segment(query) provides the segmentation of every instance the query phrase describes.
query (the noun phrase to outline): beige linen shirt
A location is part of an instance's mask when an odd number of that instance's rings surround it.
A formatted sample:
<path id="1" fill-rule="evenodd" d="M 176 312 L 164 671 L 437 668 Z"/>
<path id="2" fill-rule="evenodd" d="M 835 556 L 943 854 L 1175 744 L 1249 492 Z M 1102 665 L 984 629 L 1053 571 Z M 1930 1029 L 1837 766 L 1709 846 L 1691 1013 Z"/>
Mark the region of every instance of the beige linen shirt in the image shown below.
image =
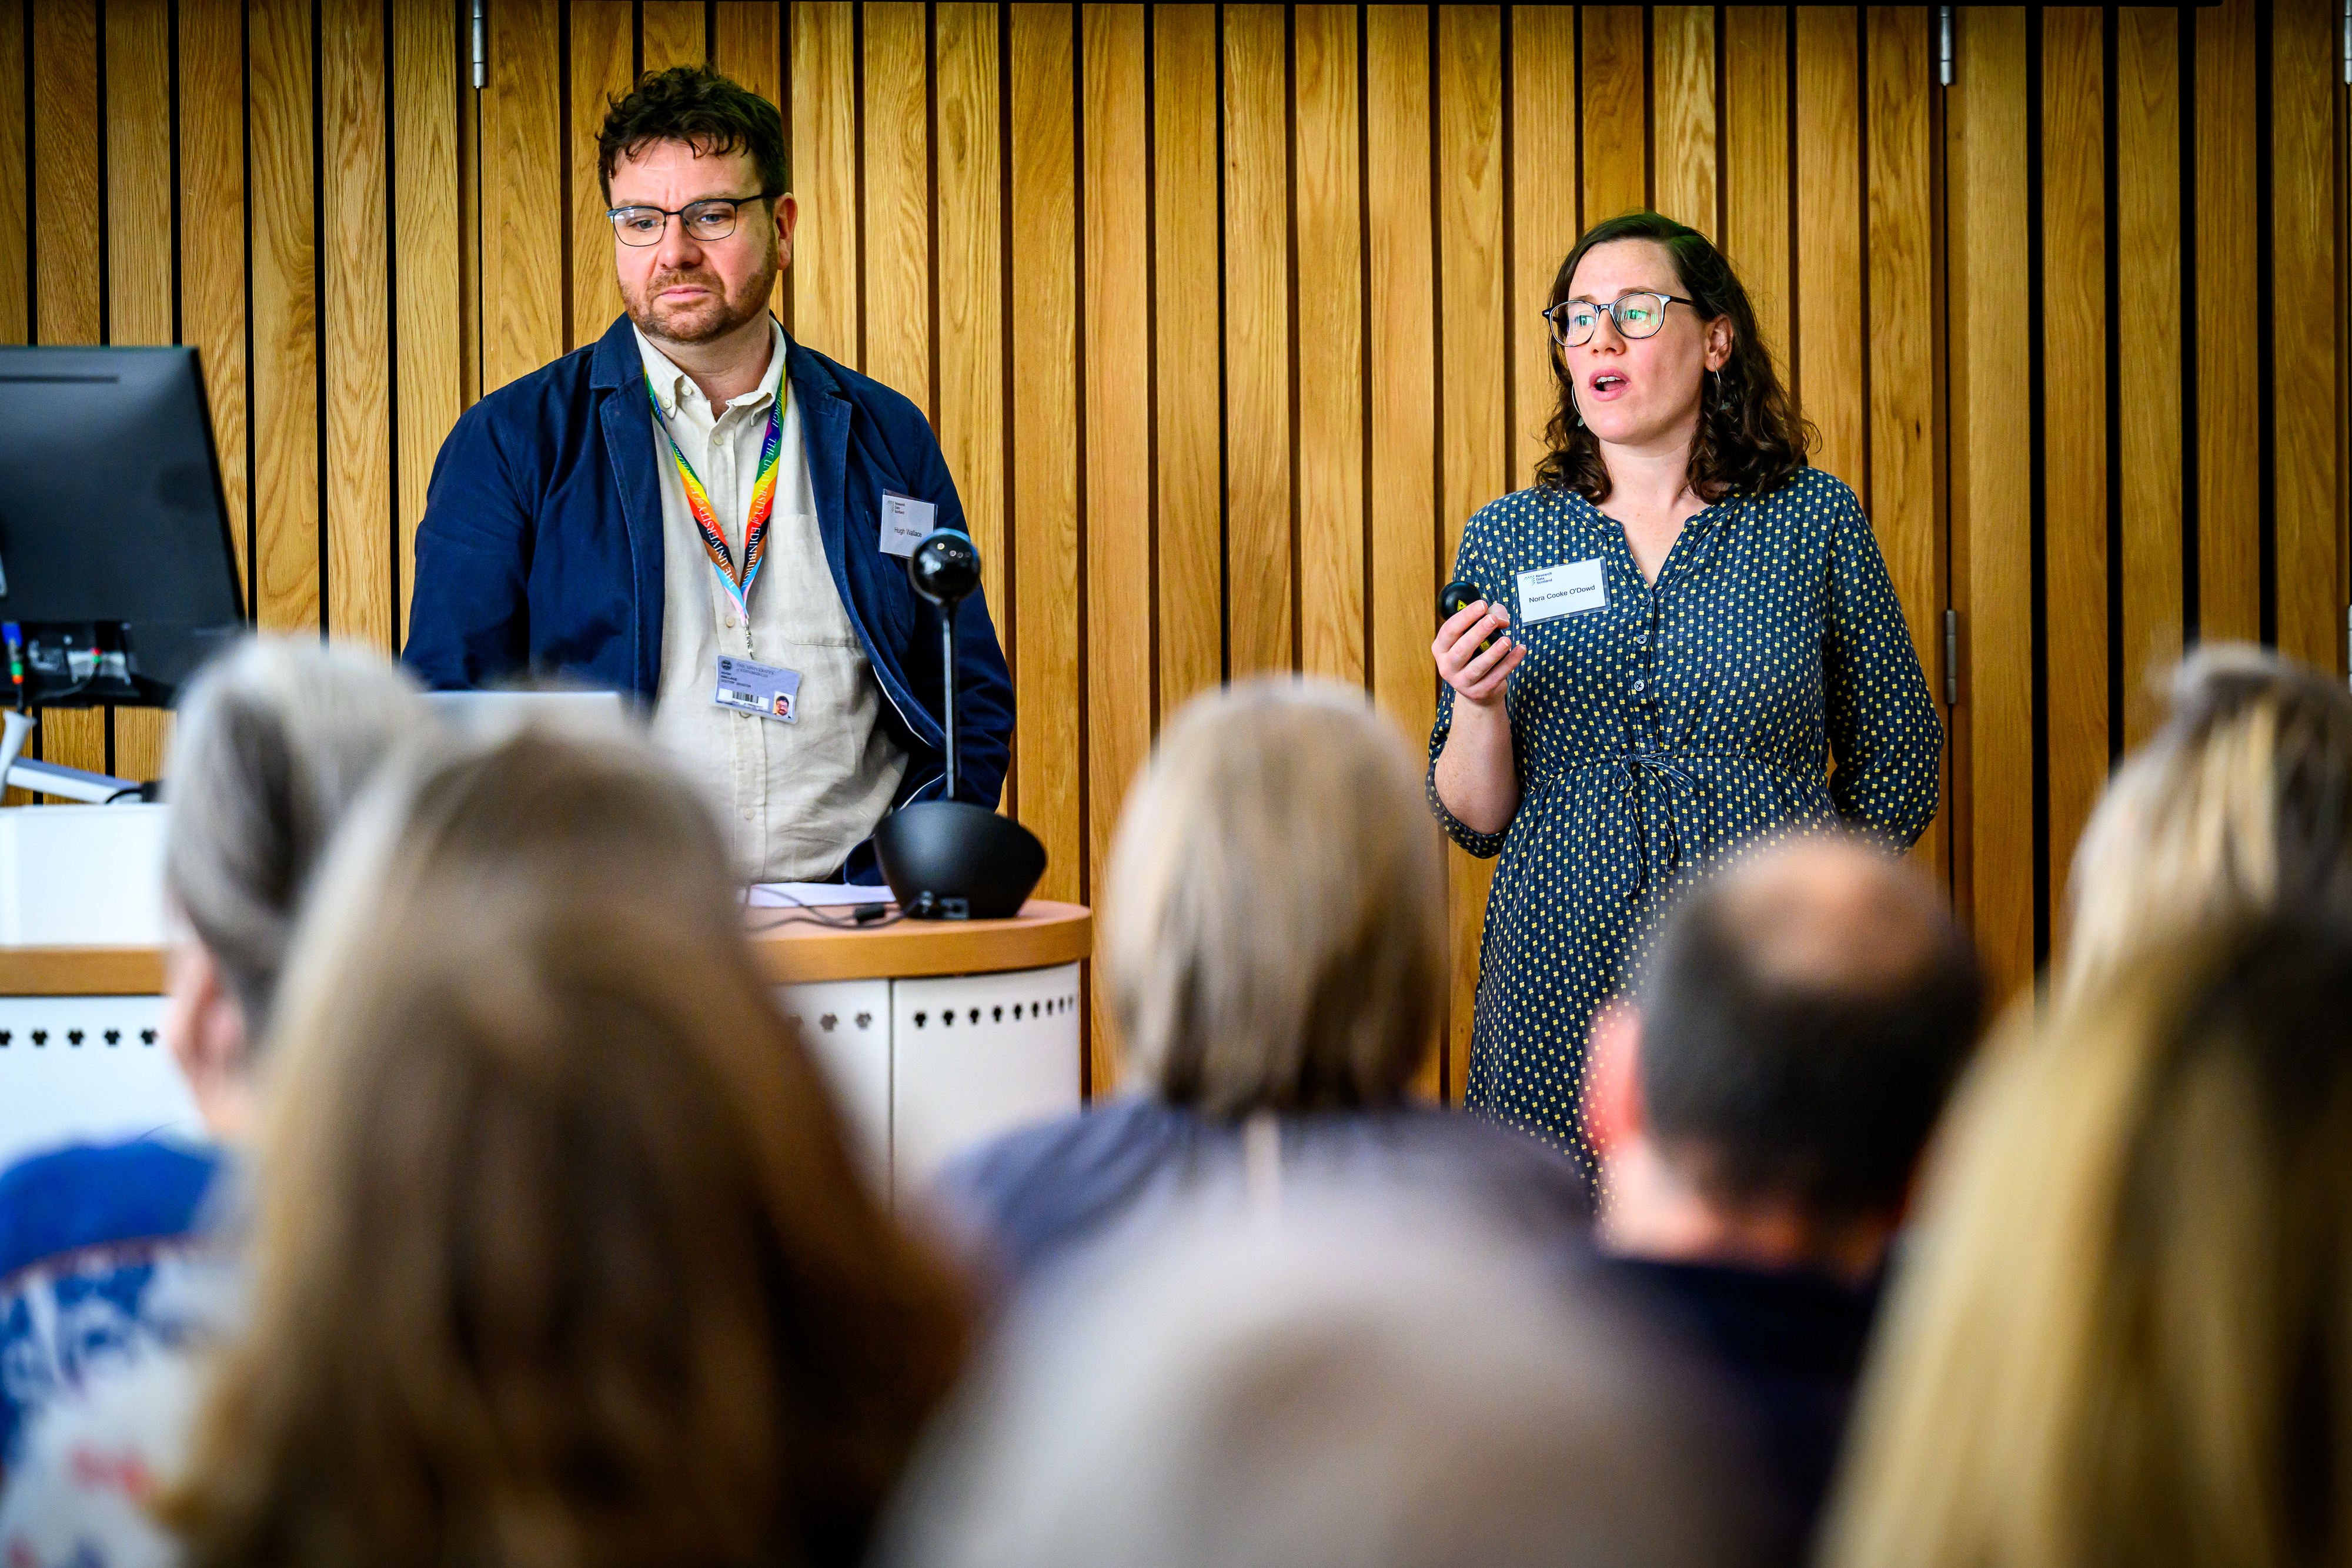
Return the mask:
<path id="1" fill-rule="evenodd" d="M 708 792 L 723 817 L 741 874 L 753 881 L 803 881 L 830 875 L 886 814 L 908 762 L 880 724 L 884 698 L 835 586 L 822 545 L 799 406 L 784 373 L 788 350 L 782 329 L 772 322 L 773 346 L 766 373 L 756 390 L 715 409 L 693 382 L 639 332 L 637 340 L 648 383 L 662 412 L 653 434 L 662 499 L 665 596 L 660 669 L 653 720 L 655 737 Z M 734 560 L 739 560 L 771 404 L 784 398 L 777 488 L 763 561 L 749 593 L 747 625 L 713 566 L 689 507 L 663 424 L 701 481 Z M 799 672 L 798 722 L 787 723 L 716 706 L 717 657 L 722 653 Z"/>

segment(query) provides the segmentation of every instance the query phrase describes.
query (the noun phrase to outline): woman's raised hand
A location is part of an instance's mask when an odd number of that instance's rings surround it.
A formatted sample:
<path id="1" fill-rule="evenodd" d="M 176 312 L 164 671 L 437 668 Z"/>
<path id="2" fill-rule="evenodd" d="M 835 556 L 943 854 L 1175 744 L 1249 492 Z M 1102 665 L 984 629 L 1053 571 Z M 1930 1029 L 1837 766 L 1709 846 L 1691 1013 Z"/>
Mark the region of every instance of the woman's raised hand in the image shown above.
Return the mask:
<path id="1" fill-rule="evenodd" d="M 1527 650 L 1508 634 L 1509 614 L 1505 608 L 1476 600 L 1444 622 L 1431 647 L 1440 675 L 1453 687 L 1459 700 L 1485 709 L 1500 706 L 1510 673 L 1523 662 Z"/>

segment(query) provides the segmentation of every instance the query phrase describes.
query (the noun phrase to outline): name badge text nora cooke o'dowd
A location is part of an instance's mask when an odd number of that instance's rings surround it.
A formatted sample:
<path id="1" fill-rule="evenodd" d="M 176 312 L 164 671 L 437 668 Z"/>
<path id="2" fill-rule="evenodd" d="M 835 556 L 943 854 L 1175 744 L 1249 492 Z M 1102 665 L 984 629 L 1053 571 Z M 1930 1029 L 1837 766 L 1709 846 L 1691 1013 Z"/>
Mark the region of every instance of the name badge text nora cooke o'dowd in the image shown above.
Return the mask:
<path id="1" fill-rule="evenodd" d="M 1606 608 L 1604 560 L 1595 558 L 1519 573 L 1517 577 L 1520 622 L 1524 624 Z"/>

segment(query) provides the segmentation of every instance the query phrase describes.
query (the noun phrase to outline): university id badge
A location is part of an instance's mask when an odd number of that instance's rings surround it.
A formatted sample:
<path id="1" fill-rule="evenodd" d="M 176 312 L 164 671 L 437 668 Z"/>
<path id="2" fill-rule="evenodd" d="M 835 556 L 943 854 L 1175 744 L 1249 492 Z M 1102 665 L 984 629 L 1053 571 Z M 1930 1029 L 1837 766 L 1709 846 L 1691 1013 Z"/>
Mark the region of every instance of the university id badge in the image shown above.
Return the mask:
<path id="1" fill-rule="evenodd" d="M 723 655 L 717 660 L 717 684 L 713 700 L 715 705 L 786 723 L 797 723 L 797 692 L 803 677 L 795 671 Z"/>

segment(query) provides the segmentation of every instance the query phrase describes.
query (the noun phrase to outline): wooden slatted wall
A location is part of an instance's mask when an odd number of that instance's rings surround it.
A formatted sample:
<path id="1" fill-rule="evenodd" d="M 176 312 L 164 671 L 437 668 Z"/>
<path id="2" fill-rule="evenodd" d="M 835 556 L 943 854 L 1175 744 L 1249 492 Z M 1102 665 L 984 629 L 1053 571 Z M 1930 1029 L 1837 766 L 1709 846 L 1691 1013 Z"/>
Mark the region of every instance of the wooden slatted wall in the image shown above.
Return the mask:
<path id="1" fill-rule="evenodd" d="M 1531 475 L 1551 393 L 1537 308 L 1582 225 L 1648 204 L 1717 235 L 1741 271 L 1830 468 L 1864 497 L 1939 695 L 1948 605 L 1963 632 L 1944 814 L 1917 852 L 1952 884 L 2007 989 L 2058 939 L 2068 852 L 2116 755 L 2154 720 L 2145 673 L 2200 636 L 2256 636 L 2340 671 L 2346 604 L 2345 105 L 2327 0 L 2109 11 L 1960 8 L 1951 87 L 1944 89 L 1932 7 L 1045 5 L 488 0 L 486 86 L 471 87 L 466 5 L 439 0 L 0 0 L 0 341 L 192 341 L 202 349 L 258 619 L 395 641 L 431 457 L 464 402 L 598 335 L 617 311 L 591 144 L 605 99 L 643 69 L 705 58 L 779 101 L 790 131 L 803 223 L 776 308 L 800 340 L 902 388 L 930 412 L 965 497 L 1023 713 L 1007 802 L 1051 850 L 1045 894 L 1090 899 L 1121 797 L 1164 716 L 1197 689 L 1260 670 L 1305 670 L 1360 685 L 1418 740 L 1433 715 L 1430 609 L 1467 514 Z M 49 756 L 152 773 L 162 729 L 132 713 L 52 718 Z M 1486 865 L 1454 857 L 1457 978 L 1443 1079 L 1459 1092 Z"/>

